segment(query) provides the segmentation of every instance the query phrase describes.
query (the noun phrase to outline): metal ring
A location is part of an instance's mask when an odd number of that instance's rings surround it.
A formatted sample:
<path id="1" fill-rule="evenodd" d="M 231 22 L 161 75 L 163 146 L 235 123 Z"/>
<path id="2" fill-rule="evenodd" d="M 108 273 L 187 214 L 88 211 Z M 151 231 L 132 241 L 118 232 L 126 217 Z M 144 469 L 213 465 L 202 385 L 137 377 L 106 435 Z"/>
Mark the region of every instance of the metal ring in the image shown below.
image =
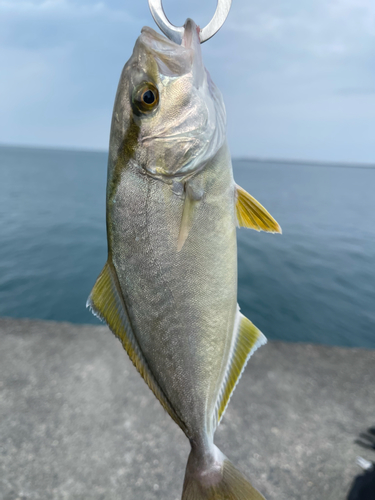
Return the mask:
<path id="1" fill-rule="evenodd" d="M 181 44 L 184 31 L 184 27 L 175 27 L 167 18 L 162 5 L 162 0 L 148 0 L 150 11 L 157 25 L 160 29 L 168 38 L 176 43 Z M 200 40 L 202 44 L 218 32 L 224 23 L 228 15 L 233 0 L 217 0 L 217 7 L 214 15 L 212 19 L 200 32 Z"/>

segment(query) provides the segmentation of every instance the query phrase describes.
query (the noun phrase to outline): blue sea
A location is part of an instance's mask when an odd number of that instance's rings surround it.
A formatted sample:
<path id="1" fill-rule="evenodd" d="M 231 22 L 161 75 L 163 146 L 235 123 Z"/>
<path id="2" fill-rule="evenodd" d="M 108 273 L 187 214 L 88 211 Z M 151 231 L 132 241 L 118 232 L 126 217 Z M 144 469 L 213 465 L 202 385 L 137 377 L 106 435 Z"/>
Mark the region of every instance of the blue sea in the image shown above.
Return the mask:
<path id="1" fill-rule="evenodd" d="M 344 165 L 320 165 L 244 160 L 234 161 L 235 181 L 260 201 L 282 226 L 283 235 L 266 234 L 244 229 L 238 231 L 239 252 L 239 303 L 242 310 L 270 339 L 375 348 L 375 168 Z M 105 194 L 107 153 L 7 147 L 0 147 L 0 316 L 37 318 L 78 323 L 99 323 L 85 307 L 86 299 L 106 259 Z"/>

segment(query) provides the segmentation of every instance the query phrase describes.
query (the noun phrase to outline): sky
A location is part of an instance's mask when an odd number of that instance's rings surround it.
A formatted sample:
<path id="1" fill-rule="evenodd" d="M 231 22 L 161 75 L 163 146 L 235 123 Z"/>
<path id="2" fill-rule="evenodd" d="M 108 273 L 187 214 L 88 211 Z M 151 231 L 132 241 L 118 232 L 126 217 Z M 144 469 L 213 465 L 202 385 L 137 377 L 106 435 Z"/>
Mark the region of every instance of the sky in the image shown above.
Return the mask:
<path id="1" fill-rule="evenodd" d="M 222 29 L 202 47 L 205 64 L 217 86 L 221 89 L 226 104 L 228 138 L 232 156 L 368 163 L 375 163 L 375 0 L 233 0 L 231 11 Z M 0 143 L 5 144 L 107 150 L 112 109 L 120 72 L 131 54 L 136 39 L 145 24 L 155 28 L 146 0 L 0 0 Z M 163 0 L 164 9 L 171 22 L 180 26 L 189 16 L 202 26 L 209 22 L 216 7 L 216 0 Z"/>

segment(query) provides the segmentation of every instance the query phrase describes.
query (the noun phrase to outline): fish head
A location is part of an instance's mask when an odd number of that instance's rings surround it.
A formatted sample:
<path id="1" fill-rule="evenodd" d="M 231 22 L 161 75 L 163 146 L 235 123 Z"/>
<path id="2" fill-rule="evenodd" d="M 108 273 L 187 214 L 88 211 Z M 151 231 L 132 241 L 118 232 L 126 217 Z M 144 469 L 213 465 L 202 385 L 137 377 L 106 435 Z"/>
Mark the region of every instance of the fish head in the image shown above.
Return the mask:
<path id="1" fill-rule="evenodd" d="M 130 157 L 142 169 L 152 176 L 171 183 L 177 180 L 186 180 L 203 168 L 221 147 L 225 139 L 225 110 L 221 94 L 212 81 L 203 64 L 199 33 L 199 29 L 192 20 L 187 19 L 181 45 L 170 40 L 148 27 L 143 28 L 134 48 L 133 54 L 125 66 L 121 77 L 116 99 L 112 124 L 111 143 L 113 138 L 115 155 L 120 157 L 124 150 L 126 159 Z"/>

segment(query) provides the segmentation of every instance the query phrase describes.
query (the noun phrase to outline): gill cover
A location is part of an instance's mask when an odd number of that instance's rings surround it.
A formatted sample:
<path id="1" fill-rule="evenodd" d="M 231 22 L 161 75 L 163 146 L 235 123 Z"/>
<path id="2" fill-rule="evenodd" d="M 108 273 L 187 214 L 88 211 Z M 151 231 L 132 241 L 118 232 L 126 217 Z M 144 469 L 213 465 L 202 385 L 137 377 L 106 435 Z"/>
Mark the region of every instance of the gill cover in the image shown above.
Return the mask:
<path id="1" fill-rule="evenodd" d="M 197 27 L 192 20 L 187 20 L 181 46 L 145 26 L 135 44 L 133 53 L 122 74 L 116 99 L 111 136 L 117 139 L 118 157 L 110 159 L 110 172 L 121 157 L 122 148 L 127 146 L 119 139 L 126 137 L 130 125 L 137 129 L 137 142 L 132 159 L 151 176 L 171 184 L 176 179 L 183 182 L 202 169 L 209 160 L 213 158 L 225 141 L 225 110 L 221 94 L 212 81 L 203 63 L 198 31 Z M 150 94 L 145 94 L 149 89 L 154 93 L 155 101 Z"/>

